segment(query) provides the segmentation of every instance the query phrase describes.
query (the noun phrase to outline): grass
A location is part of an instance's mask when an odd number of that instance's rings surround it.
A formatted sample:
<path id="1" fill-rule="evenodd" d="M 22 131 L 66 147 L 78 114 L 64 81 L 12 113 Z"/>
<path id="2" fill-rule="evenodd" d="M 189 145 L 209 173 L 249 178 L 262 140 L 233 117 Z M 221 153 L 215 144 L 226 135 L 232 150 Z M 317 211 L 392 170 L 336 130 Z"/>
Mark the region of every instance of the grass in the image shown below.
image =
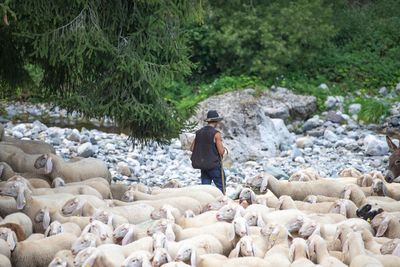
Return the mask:
<path id="1" fill-rule="evenodd" d="M 382 99 L 368 98 L 357 98 L 352 102 L 361 104 L 362 107 L 360 112 L 358 115 L 359 120 L 370 123 L 379 123 L 382 119 L 383 118 L 389 115 L 390 115 L 390 102 Z"/>

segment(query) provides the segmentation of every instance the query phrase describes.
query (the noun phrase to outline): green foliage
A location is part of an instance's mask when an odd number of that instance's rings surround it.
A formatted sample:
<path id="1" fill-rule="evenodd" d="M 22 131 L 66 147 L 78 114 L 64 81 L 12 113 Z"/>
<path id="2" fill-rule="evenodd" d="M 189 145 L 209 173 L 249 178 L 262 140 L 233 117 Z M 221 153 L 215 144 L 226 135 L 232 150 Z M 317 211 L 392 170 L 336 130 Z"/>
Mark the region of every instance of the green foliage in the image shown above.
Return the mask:
<path id="1" fill-rule="evenodd" d="M 381 99 L 369 98 L 359 98 L 355 99 L 354 103 L 358 103 L 362 105 L 362 109 L 358 115 L 359 120 L 361 120 L 368 123 L 377 123 L 381 122 L 382 118 L 386 117 L 386 116 L 390 115 L 390 106 L 388 102 Z"/>
<path id="2" fill-rule="evenodd" d="M 174 82 L 168 87 L 167 91 L 169 92 L 168 97 L 169 101 L 174 101 L 178 108 L 178 110 L 184 114 L 187 119 L 190 116 L 199 102 L 211 96 L 245 88 L 252 88 L 258 90 L 263 90 L 266 86 L 259 78 L 246 76 L 222 76 L 209 83 L 194 84 L 190 85 L 184 82 Z"/>
<path id="3" fill-rule="evenodd" d="M 39 83 L 33 90 L 36 95 L 41 95 L 70 111 L 75 110 L 91 117 L 111 116 L 121 128 L 128 130 L 133 137 L 141 141 L 154 140 L 160 142 L 164 142 L 177 135 L 184 125 L 182 114 L 165 99 L 165 84 L 180 78 L 190 72 L 191 63 L 188 58 L 189 52 L 186 45 L 187 37 L 183 27 L 187 24 L 199 19 L 200 4 L 196 0 L 174 1 L 153 0 L 149 1 L 116 1 L 94 0 L 54 1 L 42 0 L 8 1 L 7 8 L 2 8 L 2 12 L 10 13 L 14 11 L 17 18 L 10 22 L 10 26 L 2 26 L 0 33 L 1 48 L 0 54 L 10 53 L 8 58 L 1 58 L 0 71 L 0 78 L 11 84 L 13 78 L 20 70 L 32 83 Z M 9 71 L 7 64 L 14 68 Z M 13 61 L 13 55 L 17 60 Z"/>
<path id="4" fill-rule="evenodd" d="M 278 74 L 286 72 L 294 68 L 309 66 L 313 64 L 313 60 L 325 46 L 334 33 L 334 28 L 330 21 L 332 14 L 330 6 L 324 6 L 321 0 L 252 1 L 246 0 L 235 0 L 228 3 L 224 1 L 209 1 L 207 8 L 204 24 L 190 28 L 191 43 L 193 50 L 192 60 L 199 65 L 199 72 L 213 75 L 221 72 L 228 75 L 254 75 L 266 78 Z"/>

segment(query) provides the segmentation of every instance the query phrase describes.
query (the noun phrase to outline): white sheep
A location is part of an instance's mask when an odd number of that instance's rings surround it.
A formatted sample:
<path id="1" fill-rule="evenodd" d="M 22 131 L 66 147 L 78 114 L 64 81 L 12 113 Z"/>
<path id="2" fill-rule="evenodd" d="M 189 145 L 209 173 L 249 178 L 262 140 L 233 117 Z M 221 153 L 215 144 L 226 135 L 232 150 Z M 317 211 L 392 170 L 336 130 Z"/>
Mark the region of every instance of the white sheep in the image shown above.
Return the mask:
<path id="1" fill-rule="evenodd" d="M 64 233 L 70 233 L 78 237 L 81 233 L 81 229 L 77 224 L 73 223 L 65 223 L 61 224 L 61 223 L 57 221 L 53 221 L 48 227 L 45 232 L 44 235 L 45 237 L 59 234 Z"/>
<path id="2" fill-rule="evenodd" d="M 294 238 L 291 245 L 289 249 L 289 259 L 291 263 L 290 267 L 312 267 L 316 265 L 313 262 L 309 260 L 310 255 L 308 246 L 305 240 L 301 238 Z"/>
<path id="3" fill-rule="evenodd" d="M 60 234 L 57 235 L 38 240 L 29 240 L 23 241 L 18 243 L 12 255 L 12 262 L 13 266 L 18 267 L 23 267 L 30 266 L 35 267 L 48 266 L 58 251 L 71 248 L 72 243 L 76 240 L 76 236 L 69 234 Z"/>

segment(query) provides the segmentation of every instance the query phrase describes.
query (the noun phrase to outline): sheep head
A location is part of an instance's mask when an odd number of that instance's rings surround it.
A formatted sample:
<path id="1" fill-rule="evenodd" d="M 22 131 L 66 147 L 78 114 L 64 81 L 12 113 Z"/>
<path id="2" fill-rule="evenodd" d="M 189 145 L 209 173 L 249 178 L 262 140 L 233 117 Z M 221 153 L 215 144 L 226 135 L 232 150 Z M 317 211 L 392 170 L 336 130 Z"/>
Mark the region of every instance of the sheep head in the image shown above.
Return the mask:
<path id="1" fill-rule="evenodd" d="M 387 173 L 385 177 L 385 179 L 388 183 L 395 182 L 400 182 L 400 148 L 389 138 L 391 137 L 386 136 L 386 140 L 390 150 L 392 152 L 389 158 L 389 164 Z"/>
<path id="2" fill-rule="evenodd" d="M 73 244 L 72 243 L 71 251 L 73 255 L 75 255 L 84 249 L 90 247 L 96 247 L 96 235 L 95 235 L 91 233 L 86 233 L 77 238 Z"/>
<path id="3" fill-rule="evenodd" d="M 297 217 L 288 222 L 285 226 L 290 233 L 297 232 L 299 231 L 304 223 L 304 217 L 302 216 L 297 216 Z"/>
<path id="4" fill-rule="evenodd" d="M 342 199 L 338 199 L 333 203 L 331 209 L 330 207 L 329 213 L 337 213 L 342 215 L 346 217 L 347 217 L 347 209 L 349 201 L 350 200 Z"/>
<path id="5" fill-rule="evenodd" d="M 149 252 L 145 251 L 135 251 L 128 257 L 126 259 L 123 263 L 121 267 L 151 267 L 150 259 L 152 255 Z"/>
<path id="6" fill-rule="evenodd" d="M 168 252 L 165 248 L 156 248 L 154 251 L 154 257 L 153 255 L 152 265 L 153 267 L 157 267 L 162 266 L 162 265 L 172 261 L 172 259 Z"/>
<path id="7" fill-rule="evenodd" d="M 362 175 L 361 172 L 356 169 L 352 167 L 348 167 L 350 168 L 346 168 L 341 171 L 339 175 L 341 176 L 339 177 L 355 177 L 357 178 L 361 176 Z"/>
<path id="8" fill-rule="evenodd" d="M 93 254 L 97 252 L 97 248 L 93 247 L 88 247 L 78 252 L 75 257 L 74 262 L 74 266 L 84 266 L 85 261 Z"/>
<path id="9" fill-rule="evenodd" d="M 255 253 L 255 248 L 253 240 L 251 237 L 252 236 L 245 236 L 240 239 L 235 248 L 235 252 L 238 253 L 234 256 L 238 257 L 241 256 L 245 257 L 256 256 Z"/>
<path id="10" fill-rule="evenodd" d="M 359 217 L 364 219 L 365 220 L 370 221 L 374 219 L 377 215 L 383 213 L 381 212 L 385 211 L 376 204 L 366 204 L 361 207 L 357 209 L 356 214 Z"/>
<path id="11" fill-rule="evenodd" d="M 110 213 L 106 211 L 100 209 L 96 209 L 94 213 L 90 218 L 90 220 L 91 222 L 95 220 L 102 222 L 103 224 L 112 225 L 113 218 L 113 214 Z"/>
<path id="12" fill-rule="evenodd" d="M 311 221 L 311 220 L 303 223 L 302 227 L 300 228 L 298 232 L 300 237 L 304 238 L 308 238 L 310 236 L 315 233 L 319 234 L 320 232 L 320 226 L 315 221 Z"/>
<path id="13" fill-rule="evenodd" d="M 133 225 L 131 225 L 127 223 L 126 223 L 118 226 L 113 232 L 113 238 L 116 244 L 120 244 L 124 237 L 128 234 L 130 230 L 134 228 Z M 133 233 L 132 234 L 133 236 Z"/>
<path id="14" fill-rule="evenodd" d="M 240 193 L 239 196 L 239 203 L 241 203 L 246 200 L 250 205 L 253 204 L 257 203 L 256 199 L 256 195 L 255 195 L 254 191 L 248 188 L 243 188 Z"/>
<path id="15" fill-rule="evenodd" d="M 82 209 L 86 203 L 87 202 L 83 199 L 80 199 L 76 197 L 65 202 L 61 209 L 61 213 L 65 216 L 72 216 L 81 215 L 82 211 Z"/>
<path id="16" fill-rule="evenodd" d="M 53 170 L 53 164 L 51 154 L 43 154 L 37 158 L 34 164 L 34 167 L 39 170 L 43 170 L 43 174 L 50 174 Z"/>
<path id="17" fill-rule="evenodd" d="M 244 213 L 244 208 L 241 206 L 236 204 L 236 203 L 234 204 L 228 204 L 224 206 L 219 209 L 216 215 L 217 220 L 220 221 L 224 221 L 231 222 L 234 218 L 237 213 L 241 213 L 240 214 Z"/>
<path id="18" fill-rule="evenodd" d="M 189 210 L 191 209 L 185 211 L 183 216 L 186 218 L 194 218 L 195 216 L 195 212 L 194 214 L 193 210 Z"/>
<path id="19" fill-rule="evenodd" d="M 94 220 L 88 224 L 82 231 L 82 234 L 91 233 L 95 234 L 96 235 L 101 239 L 99 240 L 106 240 L 109 236 L 107 230 L 109 229 L 107 225 L 102 222 L 97 220 Z"/>
<path id="20" fill-rule="evenodd" d="M 245 218 L 243 218 L 239 213 L 238 216 L 237 214 L 232 222 L 233 230 L 234 234 L 240 237 L 242 237 L 250 234 L 250 232 L 249 227 Z M 233 240 L 233 237 L 230 239 Z"/>
<path id="21" fill-rule="evenodd" d="M 309 203 L 314 204 L 318 202 L 318 197 L 314 195 L 311 195 L 307 196 L 304 200 L 304 201 Z"/>
<path id="22" fill-rule="evenodd" d="M 289 233 L 287 230 L 284 226 L 277 224 L 273 223 L 267 225 L 260 230 L 261 235 L 266 239 L 268 246 L 269 249 L 275 245 L 277 243 L 282 242 L 286 242 L 287 244 L 288 240 Z"/>
<path id="23" fill-rule="evenodd" d="M 55 257 L 50 263 L 48 266 L 49 267 L 66 267 L 68 266 L 68 262 L 65 260 L 59 257 Z"/>
<path id="24" fill-rule="evenodd" d="M 135 200 L 135 192 L 137 191 L 130 189 L 126 191 L 123 195 L 121 199 L 122 201 L 127 202 L 134 202 Z"/>
<path id="25" fill-rule="evenodd" d="M 64 232 L 64 228 L 62 224 L 60 222 L 56 221 L 54 221 L 48 226 L 44 234 L 46 237 L 49 236 L 56 235 Z"/>
<path id="26" fill-rule="evenodd" d="M 0 193 L 1 195 L 10 196 L 16 198 L 17 206 L 17 210 L 21 210 L 25 207 L 26 203 L 26 200 L 25 193 L 31 193 L 24 180 L 18 177 L 15 177 L 15 179 L 8 182 L 1 188 L 0 189 Z"/>
<path id="27" fill-rule="evenodd" d="M 379 196 L 388 196 L 388 190 L 383 180 L 378 179 L 374 179 L 372 182 L 371 189 L 371 193 L 375 194 Z"/>
<path id="28" fill-rule="evenodd" d="M 42 226 L 45 231 L 49 226 L 51 221 L 51 220 L 49 208 L 45 207 L 43 208 L 42 208 L 35 214 L 34 218 L 34 222 L 39 224 L 42 223 Z"/>
<path id="29" fill-rule="evenodd" d="M 179 212 L 180 211 L 170 205 L 166 204 L 161 207 L 161 208 L 153 210 L 150 215 L 151 219 L 155 220 L 163 218 L 173 221 L 175 221 L 175 217 L 172 215 L 172 211 L 174 210 Z"/>
<path id="30" fill-rule="evenodd" d="M 398 238 L 396 238 L 394 239 L 384 243 L 381 247 L 380 250 L 381 254 L 385 255 L 390 254 L 392 254 L 394 250 L 398 247 L 400 243 L 400 239 Z"/>
<path id="31" fill-rule="evenodd" d="M 2 239 L 6 241 L 10 249 L 10 251 L 13 251 L 15 248 L 18 242 L 17 237 L 15 233 L 15 232 L 10 229 L 5 227 L 1 227 L 0 230 L 0 239 Z"/>
<path id="32" fill-rule="evenodd" d="M 153 243 L 153 247 L 154 249 L 159 248 L 167 248 L 167 244 L 168 242 L 167 238 L 165 234 L 161 232 L 157 232 L 152 235 Z"/>
<path id="33" fill-rule="evenodd" d="M 180 246 L 176 255 L 175 261 L 189 262 L 191 265 L 192 266 L 196 266 L 196 250 L 194 246 L 190 244 L 185 242 Z"/>
<path id="34" fill-rule="evenodd" d="M 161 219 L 153 223 L 147 230 L 147 234 L 150 236 L 157 232 L 159 232 L 164 233 L 169 241 L 174 241 L 175 239 L 175 234 L 173 230 L 174 224 L 175 223 L 167 219 Z"/>
<path id="35" fill-rule="evenodd" d="M 54 188 L 61 187 L 65 186 L 65 182 L 63 178 L 59 177 L 55 177 L 57 178 L 53 179 L 52 183 L 52 187 Z"/>

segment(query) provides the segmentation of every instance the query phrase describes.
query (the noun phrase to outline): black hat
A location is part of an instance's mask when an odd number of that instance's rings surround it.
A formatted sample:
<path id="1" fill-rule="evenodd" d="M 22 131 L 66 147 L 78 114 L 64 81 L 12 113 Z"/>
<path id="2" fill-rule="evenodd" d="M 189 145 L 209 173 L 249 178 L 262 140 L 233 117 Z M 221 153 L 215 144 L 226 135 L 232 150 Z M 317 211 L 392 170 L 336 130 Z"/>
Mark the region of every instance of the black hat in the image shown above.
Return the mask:
<path id="1" fill-rule="evenodd" d="M 216 110 L 209 110 L 207 113 L 207 118 L 204 120 L 207 122 L 218 122 L 224 119 L 222 118 L 224 117 L 220 117 Z"/>

